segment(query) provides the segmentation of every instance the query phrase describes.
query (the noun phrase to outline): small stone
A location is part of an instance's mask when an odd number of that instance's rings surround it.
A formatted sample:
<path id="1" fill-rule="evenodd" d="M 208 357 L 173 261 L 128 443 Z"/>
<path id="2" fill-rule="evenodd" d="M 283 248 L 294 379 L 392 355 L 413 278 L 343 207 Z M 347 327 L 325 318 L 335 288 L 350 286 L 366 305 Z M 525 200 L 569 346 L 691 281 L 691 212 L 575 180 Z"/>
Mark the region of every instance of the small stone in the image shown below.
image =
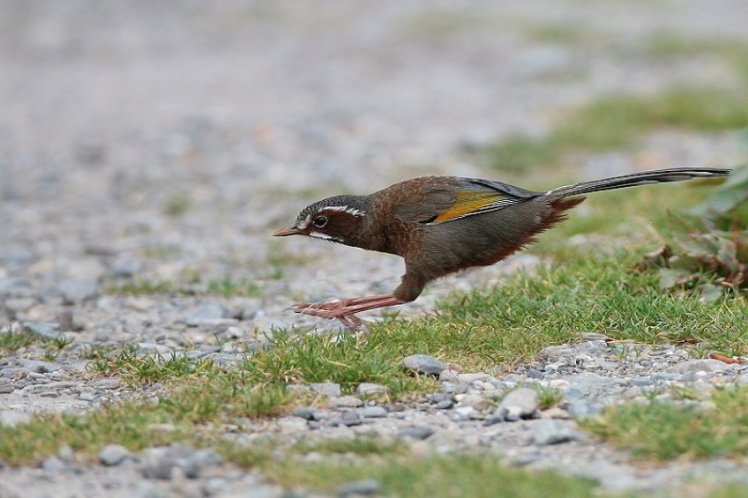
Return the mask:
<path id="1" fill-rule="evenodd" d="M 438 409 L 441 410 L 445 410 L 453 408 L 454 404 L 451 400 L 447 399 L 445 400 L 440 401 L 434 406 Z"/>
<path id="2" fill-rule="evenodd" d="M 311 391 L 316 393 L 323 394 L 329 397 L 334 398 L 341 396 L 341 388 L 340 384 L 334 383 L 311 383 L 310 386 Z"/>
<path id="3" fill-rule="evenodd" d="M 184 471 L 186 477 L 193 479 L 198 478 L 203 470 L 209 467 L 219 465 L 223 462 L 223 458 L 216 452 L 210 449 L 200 449 L 195 451 L 184 460 L 184 462 L 180 462 L 180 466 Z"/>
<path id="4" fill-rule="evenodd" d="M 72 448 L 68 445 L 64 445 L 59 448 L 57 456 L 62 460 L 66 462 L 73 462 L 75 458 L 75 454 Z"/>
<path id="5" fill-rule="evenodd" d="M 510 415 L 513 419 L 515 414 L 520 418 L 526 419 L 536 417 L 539 405 L 539 396 L 536 390 L 528 388 L 518 388 L 507 394 L 502 400 L 497 410 L 497 414 L 501 413 L 506 415 Z"/>
<path id="6" fill-rule="evenodd" d="M 227 317 L 228 313 L 224 307 L 217 303 L 204 303 L 196 308 L 185 321 L 185 324 L 190 327 L 195 327 L 206 324 L 216 324 L 215 320 L 222 320 Z"/>
<path id="7" fill-rule="evenodd" d="M 384 407 L 380 406 L 365 406 L 361 411 L 361 415 L 365 418 L 382 418 L 387 416 L 388 412 Z"/>
<path id="8" fill-rule="evenodd" d="M 578 439 L 575 433 L 569 428 L 567 424 L 554 420 L 542 420 L 534 424 L 532 439 L 534 443 L 540 446 L 559 444 L 572 441 Z"/>
<path id="9" fill-rule="evenodd" d="M 21 360 L 20 362 L 21 366 L 29 371 L 44 374 L 54 372 L 61 369 L 62 365 L 54 362 L 50 362 L 38 360 Z"/>
<path id="10" fill-rule="evenodd" d="M 9 382 L 0 382 L 0 394 L 6 394 L 11 393 L 15 391 L 15 388 L 13 384 Z"/>
<path id="11" fill-rule="evenodd" d="M 62 335 L 59 330 L 60 326 L 58 323 L 47 323 L 25 322 L 23 325 L 25 331 L 30 334 L 43 338 L 52 339 L 58 338 Z"/>
<path id="12" fill-rule="evenodd" d="M 52 456 L 47 458 L 43 461 L 41 466 L 44 471 L 48 472 L 60 472 L 65 470 L 66 465 L 61 459 L 56 456 Z"/>
<path id="13" fill-rule="evenodd" d="M 479 411 L 484 411 L 496 405 L 485 397 L 479 394 L 460 394 L 455 397 L 455 400 L 458 401 L 460 407 L 471 407 Z"/>
<path id="14" fill-rule="evenodd" d="M 123 446 L 115 444 L 111 444 L 104 447 L 99 453 L 97 457 L 102 464 L 106 466 L 117 466 L 131 456 L 130 452 Z"/>
<path id="15" fill-rule="evenodd" d="M 315 420 L 314 415 L 314 408 L 307 406 L 297 408 L 292 411 L 292 415 L 306 420 Z"/>
<path id="16" fill-rule="evenodd" d="M 458 374 L 457 377 L 458 382 L 466 384 L 471 384 L 477 381 L 487 381 L 492 378 L 487 374 L 479 373 L 466 373 L 464 374 Z"/>
<path id="17" fill-rule="evenodd" d="M 364 402 L 360 398 L 353 396 L 342 396 L 333 400 L 334 407 L 343 408 L 357 408 L 363 406 Z"/>
<path id="18" fill-rule="evenodd" d="M 156 303 L 153 299 L 143 296 L 132 296 L 127 298 L 124 302 L 124 307 L 137 311 L 144 312 L 148 311 L 154 307 Z"/>
<path id="19" fill-rule="evenodd" d="M 27 298 L 11 298 L 6 300 L 2 303 L 6 310 L 10 311 L 12 313 L 17 313 L 25 311 L 32 307 L 36 302 L 36 300 L 32 298 Z"/>
<path id="20" fill-rule="evenodd" d="M 584 400 L 575 400 L 565 403 L 565 407 L 572 418 L 577 419 L 585 418 L 594 415 L 601 413 L 602 407 Z"/>
<path id="21" fill-rule="evenodd" d="M 684 375 L 689 374 L 693 375 L 700 372 L 713 373 L 717 373 L 726 371 L 735 368 L 733 365 L 718 360 L 710 359 L 698 359 L 684 362 L 675 366 L 674 371 Z"/>
<path id="22" fill-rule="evenodd" d="M 341 424 L 350 427 L 361 425 L 362 423 L 360 416 L 355 411 L 351 410 L 342 413 L 340 420 Z"/>
<path id="23" fill-rule="evenodd" d="M 381 394 L 385 394 L 389 391 L 388 387 L 380 384 L 372 383 L 360 383 L 357 388 L 357 393 L 362 395 Z"/>
<path id="24" fill-rule="evenodd" d="M 406 427 L 397 432 L 397 438 L 402 439 L 425 440 L 434 434 L 435 430 L 429 427 L 413 425 L 413 426 Z"/>
<path id="25" fill-rule="evenodd" d="M 565 410 L 561 408 L 557 407 L 551 407 L 541 413 L 541 417 L 545 419 L 570 419 L 571 415 Z"/>
<path id="26" fill-rule="evenodd" d="M 413 372 L 429 375 L 438 375 L 448 367 L 437 359 L 431 356 L 418 354 L 420 355 L 412 355 L 404 358 L 403 365 L 406 370 L 415 371 Z"/>
<path id="27" fill-rule="evenodd" d="M 440 372 L 439 377 L 439 381 L 444 382 L 457 383 L 459 374 L 454 370 L 447 368 Z"/>
<path id="28" fill-rule="evenodd" d="M 339 497 L 346 498 L 356 496 L 372 496 L 380 493 L 381 489 L 380 483 L 378 481 L 371 479 L 362 480 L 353 482 L 344 485 L 338 488 L 337 493 Z"/>
<path id="29" fill-rule="evenodd" d="M 124 257 L 118 257 L 112 262 L 110 271 L 111 271 L 112 276 L 119 277 L 131 277 L 136 274 L 141 270 L 141 265 L 139 261 Z"/>
<path id="30" fill-rule="evenodd" d="M 95 298 L 99 293 L 99 285 L 95 279 L 87 278 L 81 279 L 71 279 L 61 282 L 58 286 L 58 290 L 62 295 L 63 299 L 66 304 L 76 304 Z"/>

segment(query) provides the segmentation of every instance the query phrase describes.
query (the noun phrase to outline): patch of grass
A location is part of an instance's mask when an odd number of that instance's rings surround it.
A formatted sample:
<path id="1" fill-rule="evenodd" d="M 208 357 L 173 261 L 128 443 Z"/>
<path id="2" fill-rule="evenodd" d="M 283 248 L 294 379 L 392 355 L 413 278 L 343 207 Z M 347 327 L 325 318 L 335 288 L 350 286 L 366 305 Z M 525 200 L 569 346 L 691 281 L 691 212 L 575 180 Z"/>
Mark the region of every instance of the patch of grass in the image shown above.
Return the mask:
<path id="1" fill-rule="evenodd" d="M 184 295 L 204 295 L 226 297 L 241 296 L 256 297 L 261 294 L 261 288 L 255 281 L 247 279 L 237 280 L 227 276 L 202 283 L 191 278 L 189 283 L 172 280 L 164 280 L 144 278 L 138 278 L 125 282 L 109 286 L 106 291 L 111 294 L 136 296 L 141 295 L 177 294 Z"/>
<path id="2" fill-rule="evenodd" d="M 57 337 L 46 337 L 23 330 L 13 330 L 9 327 L 0 328 L 0 350 L 13 351 L 33 345 L 40 345 L 52 349 L 46 353 L 55 355 L 74 341 L 63 336 Z"/>
<path id="3" fill-rule="evenodd" d="M 598 42 L 605 38 L 602 34 L 593 32 L 585 26 L 581 24 L 572 22 L 548 22 L 527 25 L 524 35 L 531 41 L 541 43 L 549 43 L 565 45 L 572 45 L 576 46 L 589 43 L 593 41 Z"/>
<path id="4" fill-rule="evenodd" d="M 181 193 L 183 194 L 175 194 L 168 199 L 164 205 L 163 209 L 163 213 L 171 217 L 178 217 L 183 215 L 193 208 L 193 201 L 187 194 Z"/>
<path id="5" fill-rule="evenodd" d="M 400 442 L 386 443 L 374 438 L 368 437 L 356 437 L 349 439 L 340 438 L 330 439 L 322 439 L 315 441 L 305 441 L 298 443 L 291 447 L 290 451 L 294 453 L 305 454 L 311 453 L 332 454 L 351 454 L 359 456 L 374 455 L 385 455 L 402 454 L 407 448 Z"/>
<path id="6" fill-rule="evenodd" d="M 28 423 L 12 427 L 0 426 L 0 460 L 11 465 L 32 464 L 57 451 L 60 446 L 66 445 L 92 458 L 104 445 L 114 443 L 136 450 L 178 441 L 199 446 L 216 442 L 221 435 L 219 430 L 222 421 L 234 421 L 238 418 L 256 418 L 280 415 L 287 410 L 295 398 L 281 385 L 254 384 L 241 371 L 224 371 L 214 368 L 182 379 L 154 401 L 128 401 L 118 404 L 112 404 L 84 415 L 50 414 L 36 416 Z"/>
<path id="7" fill-rule="evenodd" d="M 599 419 L 585 422 L 585 428 L 605 438 L 619 447 L 631 450 L 635 457 L 662 460 L 682 458 L 743 457 L 748 456 L 748 386 L 724 388 L 716 391 L 711 398 L 715 408 L 706 413 L 698 407 L 682 406 L 667 402 L 633 403 L 611 408 Z"/>
<path id="8" fill-rule="evenodd" d="M 254 281 L 246 280 L 235 280 L 230 277 L 223 278 L 209 281 L 205 292 L 209 295 L 215 295 L 223 297 L 241 296 L 256 297 L 260 295 L 261 289 Z"/>
<path id="9" fill-rule="evenodd" d="M 0 350 L 15 351 L 21 348 L 27 347 L 33 344 L 36 344 L 44 342 L 41 336 L 35 335 L 22 331 L 13 331 L 9 330 L 0 330 Z"/>
<path id="10" fill-rule="evenodd" d="M 264 470 L 270 478 L 287 487 L 307 487 L 329 493 L 344 484 L 364 479 L 373 479 L 380 483 L 383 496 L 427 496 L 435 498 L 480 497 L 500 498 L 561 496 L 572 498 L 591 497 L 593 485 L 590 481 L 559 476 L 555 473 L 546 471 L 534 472 L 504 467 L 496 457 L 489 455 L 453 455 L 415 457 L 409 456 L 384 458 L 378 457 L 334 462 L 306 463 L 292 462 L 279 465 L 268 466 Z"/>
<path id="11" fill-rule="evenodd" d="M 533 389 L 539 394 L 539 406 L 540 410 L 546 410 L 555 406 L 557 406 L 563 401 L 563 392 L 557 389 L 548 388 L 540 386 L 534 386 Z"/>
<path id="12" fill-rule="evenodd" d="M 109 376 L 116 375 L 121 377 L 127 382 L 135 384 L 162 382 L 163 380 L 210 372 L 214 366 L 211 360 L 190 360 L 186 355 L 173 353 L 165 358 L 158 354 L 138 355 L 138 349 L 136 345 L 128 345 L 116 355 L 106 354 L 92 358 L 89 368 L 96 373 Z"/>
<path id="13" fill-rule="evenodd" d="M 434 388 L 434 380 L 408 376 L 401 368 L 402 358 L 412 354 L 429 354 L 448 362 L 460 365 L 467 371 L 489 371 L 529 360 L 545 346 L 572 341 L 580 331 L 600 331 L 619 339 L 629 339 L 644 343 L 678 343 L 694 345 L 695 355 L 715 350 L 732 356 L 748 353 L 748 317 L 743 299 L 726 299 L 712 304 L 701 302 L 695 296 L 676 296 L 661 292 L 656 274 L 633 272 L 636 253 L 618 253 L 605 256 L 587 254 L 541 270 L 535 275 L 519 274 L 497 288 L 472 292 L 454 297 L 440 304 L 436 314 L 416 320 L 388 320 L 374 325 L 364 338 L 305 335 L 299 338 L 278 332 L 267 349 L 259 352 L 245 362 L 244 368 L 257 380 L 271 383 L 333 381 L 350 391 L 363 381 L 386 384 L 394 397 Z"/>
<path id="14" fill-rule="evenodd" d="M 416 15 L 406 20 L 401 29 L 403 35 L 409 38 L 432 40 L 438 40 L 497 25 L 497 20 L 462 9 L 434 9 L 427 12 Z"/>
<path id="15" fill-rule="evenodd" d="M 632 144 L 645 133 L 657 128 L 670 127 L 708 131 L 720 131 L 738 129 L 748 125 L 748 92 L 732 91 L 707 87 L 675 87 L 650 96 L 614 95 L 603 97 L 586 105 L 564 117 L 561 124 L 545 137 L 535 138 L 523 135 L 514 135 L 487 150 L 491 165 L 497 169 L 513 172 L 525 171 L 532 166 L 539 166 L 561 161 L 564 155 L 585 152 L 599 152 L 624 147 Z"/>
<path id="16" fill-rule="evenodd" d="M 317 382 L 338 382 L 348 393 L 364 381 L 387 385 L 392 396 L 399 397 L 414 391 L 434 390 L 436 382 L 429 378 L 416 378 L 404 374 L 401 364 L 404 354 L 415 354 L 415 350 L 405 347 L 402 340 L 387 341 L 399 333 L 395 330 L 390 331 L 376 327 L 377 332 L 361 340 L 349 332 L 340 336 L 322 335 L 309 335 L 293 336 L 283 331 L 276 331 L 267 348 L 257 352 L 244 362 L 243 368 L 257 381 L 272 383 Z"/>
<path id="17" fill-rule="evenodd" d="M 141 295 L 170 294 L 176 292 L 177 287 L 175 281 L 165 280 L 159 280 L 143 278 L 137 278 L 130 281 L 108 287 L 106 291 L 111 294 L 126 295 L 134 296 Z"/>

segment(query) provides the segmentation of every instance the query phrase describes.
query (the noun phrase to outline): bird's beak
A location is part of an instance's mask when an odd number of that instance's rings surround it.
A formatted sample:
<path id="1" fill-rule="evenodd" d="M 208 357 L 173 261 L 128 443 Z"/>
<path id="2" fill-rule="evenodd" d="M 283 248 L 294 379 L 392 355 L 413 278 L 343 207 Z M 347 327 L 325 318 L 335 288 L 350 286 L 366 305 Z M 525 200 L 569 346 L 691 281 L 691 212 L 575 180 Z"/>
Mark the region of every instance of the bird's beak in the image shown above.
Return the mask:
<path id="1" fill-rule="evenodd" d="M 277 230 L 273 233 L 273 236 L 286 236 L 298 234 L 302 231 L 301 230 L 295 227 L 289 226 L 291 227 L 287 227 L 281 228 Z"/>

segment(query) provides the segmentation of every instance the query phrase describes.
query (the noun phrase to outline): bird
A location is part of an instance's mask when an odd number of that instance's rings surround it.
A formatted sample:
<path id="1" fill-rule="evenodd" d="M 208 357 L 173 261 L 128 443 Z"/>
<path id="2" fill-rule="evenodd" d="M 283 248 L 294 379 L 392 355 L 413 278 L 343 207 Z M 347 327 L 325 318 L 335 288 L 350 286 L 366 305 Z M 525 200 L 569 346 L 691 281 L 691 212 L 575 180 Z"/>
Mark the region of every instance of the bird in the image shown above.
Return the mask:
<path id="1" fill-rule="evenodd" d="M 400 285 L 390 294 L 345 299 L 319 303 L 302 303 L 291 306 L 294 312 L 330 319 L 339 319 L 347 328 L 356 329 L 364 322 L 355 315 L 364 311 L 400 305 L 416 300 L 430 281 L 472 267 L 493 265 L 533 242 L 538 234 L 565 219 L 568 211 L 583 202 L 586 194 L 643 185 L 729 175 L 732 170 L 712 168 L 669 168 L 635 173 L 566 185 L 542 192 L 529 190 L 497 181 L 475 178 L 448 176 L 424 176 L 403 181 L 368 195 L 336 195 L 311 204 L 301 211 L 292 225 L 274 231 L 274 236 L 302 235 L 364 249 L 398 255 L 404 259 L 405 269 Z"/>

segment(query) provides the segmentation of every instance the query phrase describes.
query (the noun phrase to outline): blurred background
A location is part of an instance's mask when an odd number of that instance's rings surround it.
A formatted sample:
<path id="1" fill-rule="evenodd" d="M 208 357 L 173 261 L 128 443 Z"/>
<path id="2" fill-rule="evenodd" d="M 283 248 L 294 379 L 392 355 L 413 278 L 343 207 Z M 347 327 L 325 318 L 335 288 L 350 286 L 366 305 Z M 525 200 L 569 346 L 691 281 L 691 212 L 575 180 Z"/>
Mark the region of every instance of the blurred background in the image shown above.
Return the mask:
<path id="1" fill-rule="evenodd" d="M 204 317 L 243 319 L 249 329 L 316 321 L 290 316 L 282 310 L 295 301 L 393 290 L 403 267 L 399 259 L 308 240 L 271 240 L 271 231 L 292 221 L 299 210 L 312 201 L 339 193 L 368 193 L 403 179 L 424 174 L 477 175 L 539 189 L 566 182 L 668 166 L 731 166 L 747 158 L 742 129 L 748 125 L 748 14 L 744 0 L 642 0 L 424 1 L 177 1 L 11 0 L 0 3 L 0 297 L 6 297 L 4 320 L 55 321 L 62 305 L 76 305 L 74 319 L 98 336 L 141 335 L 150 323 L 175 334 L 193 307 L 216 298 L 222 307 L 202 310 Z M 530 265 L 549 250 L 540 249 L 464 278 L 442 281 L 413 307 L 430 306 L 432 298 L 453 289 L 494 281 L 511 265 Z M 613 222 L 632 214 L 613 205 L 603 216 Z M 579 244 L 589 242 L 585 235 L 559 232 Z M 666 201 L 652 196 L 644 205 L 660 208 Z M 579 211 L 580 220 L 589 215 L 594 204 Z"/>

